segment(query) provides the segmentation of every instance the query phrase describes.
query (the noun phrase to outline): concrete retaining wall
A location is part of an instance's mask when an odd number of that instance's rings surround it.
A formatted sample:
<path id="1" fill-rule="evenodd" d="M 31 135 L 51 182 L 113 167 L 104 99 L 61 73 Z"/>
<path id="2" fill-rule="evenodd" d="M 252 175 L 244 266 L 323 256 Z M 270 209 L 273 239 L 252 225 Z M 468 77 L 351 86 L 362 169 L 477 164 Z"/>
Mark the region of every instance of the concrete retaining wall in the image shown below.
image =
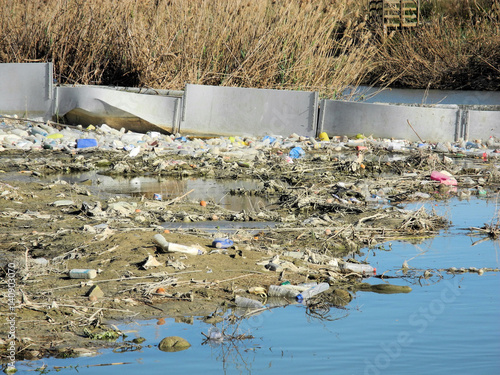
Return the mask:
<path id="1" fill-rule="evenodd" d="M 359 133 L 376 137 L 399 138 L 417 141 L 421 138 L 427 140 L 455 141 L 456 126 L 459 121 L 459 106 L 434 107 L 430 108 L 424 107 L 381 104 L 374 104 L 355 102 L 323 100 L 321 104 L 319 132 L 324 131 L 329 134 L 353 136 Z M 408 121 L 412 124 L 413 129 L 409 126 Z"/>
<path id="2" fill-rule="evenodd" d="M 255 136 L 268 135 L 287 135 L 294 133 L 306 136 L 316 136 L 318 97 L 318 92 L 305 92 L 244 88 L 207 86 L 187 84 L 185 89 L 183 116 L 181 123 L 181 132 L 189 134 L 216 135 L 251 135 Z"/>
<path id="3" fill-rule="evenodd" d="M 53 80 L 53 70 L 52 63 L 19 64 L 11 63 L 0 64 L 0 114 L 11 115 L 16 115 L 23 118 L 39 119 L 45 121 L 51 119 L 54 113 Z"/>
<path id="4" fill-rule="evenodd" d="M 100 124 L 104 123 L 117 128 L 124 127 L 137 132 L 162 129 L 172 132 L 178 131 L 181 104 L 182 98 L 156 95 L 132 93 L 104 87 L 92 86 L 79 86 L 75 87 L 56 87 L 56 102 L 55 115 L 75 124 Z"/>
<path id="5" fill-rule="evenodd" d="M 330 135 L 345 135 L 352 136 L 359 133 L 376 137 L 401 138 L 417 141 L 421 138 L 429 142 L 477 139 L 486 139 L 491 136 L 500 137 L 500 93 L 467 92 L 460 105 L 419 105 L 414 103 L 409 105 L 326 100 L 318 101 L 318 92 L 310 92 L 194 85 L 188 84 L 184 92 L 171 92 L 163 90 L 149 90 L 145 93 L 138 89 L 128 92 L 124 89 L 98 86 L 52 87 L 52 63 L 34 64 L 0 64 L 0 114 L 15 115 L 46 120 L 62 116 L 73 124 L 96 124 L 105 123 L 116 128 L 124 127 L 137 132 L 161 130 L 199 136 L 231 135 L 238 136 L 288 135 L 292 133 L 314 137 L 324 130 Z M 427 98 L 439 99 L 439 95 L 447 95 L 443 102 L 458 93 L 454 92 L 425 92 Z M 410 92 L 409 96 L 418 94 Z"/>

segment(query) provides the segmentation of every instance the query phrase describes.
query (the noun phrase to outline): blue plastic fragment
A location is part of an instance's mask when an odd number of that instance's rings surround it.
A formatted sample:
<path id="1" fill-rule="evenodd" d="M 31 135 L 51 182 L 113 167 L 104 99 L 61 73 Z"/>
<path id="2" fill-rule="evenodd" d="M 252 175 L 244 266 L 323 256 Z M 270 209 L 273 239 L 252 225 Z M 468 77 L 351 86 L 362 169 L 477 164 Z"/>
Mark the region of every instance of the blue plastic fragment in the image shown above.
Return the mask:
<path id="1" fill-rule="evenodd" d="M 223 248 L 223 249 L 231 247 L 235 243 L 231 240 L 226 238 L 217 238 L 213 240 L 212 246 L 218 248 Z"/>
<path id="2" fill-rule="evenodd" d="M 97 147 L 97 140 L 95 139 L 77 139 L 76 142 L 77 143 L 76 147 L 79 148 Z"/>
<path id="3" fill-rule="evenodd" d="M 276 138 L 268 136 L 269 135 L 267 135 L 263 137 L 262 141 L 264 141 L 269 140 L 269 144 L 273 144 L 276 140 Z"/>
<path id="4" fill-rule="evenodd" d="M 290 150 L 289 155 L 291 158 L 296 159 L 302 157 L 305 153 L 305 151 L 300 147 L 294 147 L 294 148 Z"/>

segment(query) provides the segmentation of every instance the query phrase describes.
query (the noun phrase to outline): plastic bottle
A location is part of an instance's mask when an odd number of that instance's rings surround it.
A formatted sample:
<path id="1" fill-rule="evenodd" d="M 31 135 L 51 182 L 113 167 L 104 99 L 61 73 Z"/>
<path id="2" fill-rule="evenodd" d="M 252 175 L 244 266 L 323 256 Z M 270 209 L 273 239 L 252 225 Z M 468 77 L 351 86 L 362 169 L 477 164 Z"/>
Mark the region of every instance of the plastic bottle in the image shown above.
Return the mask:
<path id="1" fill-rule="evenodd" d="M 94 269 L 73 269 L 69 271 L 69 277 L 73 279 L 92 279 L 96 277 L 98 272 Z"/>
<path id="2" fill-rule="evenodd" d="M 202 255 L 203 251 L 197 248 L 189 246 L 167 242 L 164 237 L 160 234 L 153 235 L 153 241 L 165 251 L 168 252 L 177 252 L 194 255 Z"/>
<path id="3" fill-rule="evenodd" d="M 38 134 L 44 137 L 45 137 L 49 134 L 46 131 L 39 127 L 36 126 L 31 128 L 31 134 L 35 134 L 34 135 Z"/>
<path id="4" fill-rule="evenodd" d="M 359 273 L 365 275 L 376 275 L 376 268 L 373 267 L 367 264 L 363 264 L 351 263 L 346 262 L 346 263 L 341 264 L 341 268 L 345 271 L 347 271 Z"/>
<path id="5" fill-rule="evenodd" d="M 295 298 L 299 293 L 300 292 L 289 287 L 285 286 L 270 285 L 268 291 L 268 296 L 271 297 Z"/>
<path id="6" fill-rule="evenodd" d="M 230 247 L 234 245 L 234 243 L 232 240 L 225 238 L 215 238 L 212 243 L 212 247 L 213 246 L 220 249 L 225 249 Z"/>
<path id="7" fill-rule="evenodd" d="M 265 306 L 259 301 L 244 297 L 236 296 L 235 299 L 235 303 L 237 307 L 244 308 L 261 308 Z"/>
<path id="8" fill-rule="evenodd" d="M 224 336 L 222 332 L 216 327 L 210 327 L 208 331 L 208 335 L 207 335 L 209 340 L 222 341 L 224 338 Z"/>
<path id="9" fill-rule="evenodd" d="M 296 298 L 297 302 L 301 303 L 306 300 L 312 297 L 329 289 L 330 285 L 327 283 L 321 283 L 317 285 L 302 292 L 296 296 Z"/>

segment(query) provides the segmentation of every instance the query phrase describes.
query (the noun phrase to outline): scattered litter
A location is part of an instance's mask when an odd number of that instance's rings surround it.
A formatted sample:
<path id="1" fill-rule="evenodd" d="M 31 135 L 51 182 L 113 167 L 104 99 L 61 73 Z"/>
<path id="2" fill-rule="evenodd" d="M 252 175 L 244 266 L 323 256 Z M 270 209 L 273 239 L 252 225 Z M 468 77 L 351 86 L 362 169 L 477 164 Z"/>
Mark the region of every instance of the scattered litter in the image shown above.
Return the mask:
<path id="1" fill-rule="evenodd" d="M 302 292 L 296 296 L 296 298 L 297 302 L 302 303 L 313 297 L 318 294 L 322 293 L 330 288 L 330 285 L 327 283 L 321 283 L 319 284 L 314 286 Z"/>
<path id="2" fill-rule="evenodd" d="M 432 180 L 437 181 L 445 185 L 453 186 L 457 186 L 457 181 L 449 172 L 445 171 L 437 172 L 439 171 L 433 171 L 430 176 Z"/>
<path id="3" fill-rule="evenodd" d="M 59 201 L 55 201 L 49 205 L 57 207 L 66 206 L 71 206 L 75 204 L 75 202 L 71 200 L 57 200 Z"/>
<path id="4" fill-rule="evenodd" d="M 94 279 L 97 275 L 97 270 L 93 269 L 73 269 L 69 271 L 69 277 L 73 279 Z"/>
<path id="5" fill-rule="evenodd" d="M 234 245 L 234 243 L 232 240 L 225 238 L 217 238 L 213 240 L 212 245 L 212 246 L 217 248 L 218 249 L 226 249 Z"/>
<path id="6" fill-rule="evenodd" d="M 298 146 L 293 148 L 292 148 L 289 153 L 289 156 L 293 159 L 297 159 L 305 155 L 305 151 L 300 147 Z"/>
<path id="7" fill-rule="evenodd" d="M 142 268 L 146 270 L 153 267 L 157 267 L 162 265 L 154 256 L 150 255 L 148 255 L 147 259 L 143 262 L 142 267 Z"/>
<path id="8" fill-rule="evenodd" d="M 93 285 L 95 286 L 92 286 L 87 294 L 87 297 L 94 297 L 97 299 L 104 297 L 104 293 L 101 288 L 97 285 Z"/>
<path id="9" fill-rule="evenodd" d="M 97 140 L 95 139 L 77 139 L 76 143 L 76 147 L 79 149 L 85 148 L 96 147 L 98 146 Z"/>
<path id="10" fill-rule="evenodd" d="M 243 297 L 237 295 L 235 298 L 235 303 L 237 307 L 244 308 L 263 308 L 264 306 L 260 301 L 254 300 L 249 298 Z"/>
<path id="11" fill-rule="evenodd" d="M 171 243 L 167 242 L 165 238 L 160 234 L 155 234 L 153 237 L 153 241 L 163 250 L 166 252 L 176 252 L 193 255 L 200 255 L 204 254 L 204 250 L 198 247 L 182 245 L 181 244 Z"/>

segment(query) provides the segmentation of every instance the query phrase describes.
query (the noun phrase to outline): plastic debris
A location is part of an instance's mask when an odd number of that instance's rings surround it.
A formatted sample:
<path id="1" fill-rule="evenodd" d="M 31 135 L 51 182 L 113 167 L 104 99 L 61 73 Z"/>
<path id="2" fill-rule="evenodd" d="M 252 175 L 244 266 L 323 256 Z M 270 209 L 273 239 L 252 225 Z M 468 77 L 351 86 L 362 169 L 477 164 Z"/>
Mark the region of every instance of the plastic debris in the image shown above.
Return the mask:
<path id="1" fill-rule="evenodd" d="M 439 172 L 437 171 L 433 171 L 430 176 L 432 180 L 437 181 L 445 185 L 454 186 L 458 185 L 457 184 L 457 180 L 448 172 L 444 171 Z"/>
<path id="2" fill-rule="evenodd" d="M 234 245 L 234 243 L 232 240 L 225 238 L 217 238 L 213 240 L 212 245 L 212 246 L 217 248 L 220 249 L 225 249 L 230 247 Z"/>
<path id="3" fill-rule="evenodd" d="M 300 147 L 298 146 L 293 148 L 292 148 L 289 153 L 289 156 L 293 159 L 297 159 L 305 155 L 305 151 Z"/>
<path id="4" fill-rule="evenodd" d="M 76 144 L 77 148 L 81 149 L 82 148 L 97 147 L 98 145 L 97 140 L 95 139 L 77 139 Z"/>

